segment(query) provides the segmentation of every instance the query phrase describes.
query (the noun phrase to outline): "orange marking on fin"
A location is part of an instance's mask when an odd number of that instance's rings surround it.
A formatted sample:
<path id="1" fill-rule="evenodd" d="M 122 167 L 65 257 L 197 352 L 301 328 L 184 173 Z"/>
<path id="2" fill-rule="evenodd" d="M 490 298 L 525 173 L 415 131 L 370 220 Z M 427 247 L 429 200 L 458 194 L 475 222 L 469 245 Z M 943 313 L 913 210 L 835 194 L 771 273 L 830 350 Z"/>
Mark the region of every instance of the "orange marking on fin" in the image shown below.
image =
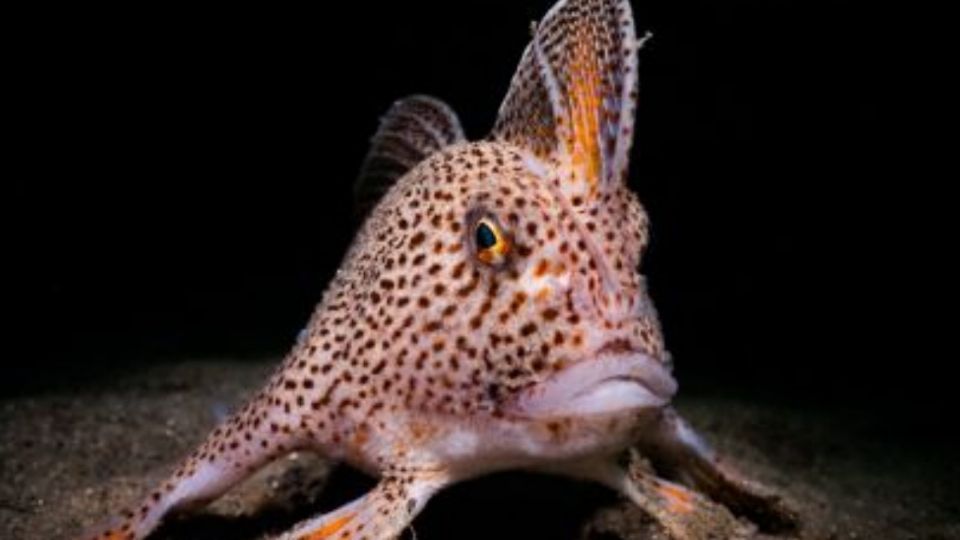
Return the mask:
<path id="1" fill-rule="evenodd" d="M 667 508 L 670 512 L 685 514 L 694 511 L 694 497 L 689 491 L 679 486 L 671 484 L 659 484 L 657 488 L 659 493 L 667 502 Z"/>
<path id="2" fill-rule="evenodd" d="M 573 129 L 570 152 L 573 166 L 578 169 L 583 170 L 585 178 L 592 191 L 598 183 L 601 171 L 601 151 L 599 137 L 600 126 L 598 117 L 601 112 L 602 99 L 600 95 L 602 83 L 597 64 L 597 52 L 591 43 L 583 43 L 574 49 L 574 58 L 570 67 L 573 77 L 568 99 L 569 103 L 572 129 Z"/>
<path id="3" fill-rule="evenodd" d="M 328 539 L 345 527 L 355 516 L 355 514 L 349 514 L 335 519 L 318 530 L 303 537 L 299 540 L 323 540 Z"/>

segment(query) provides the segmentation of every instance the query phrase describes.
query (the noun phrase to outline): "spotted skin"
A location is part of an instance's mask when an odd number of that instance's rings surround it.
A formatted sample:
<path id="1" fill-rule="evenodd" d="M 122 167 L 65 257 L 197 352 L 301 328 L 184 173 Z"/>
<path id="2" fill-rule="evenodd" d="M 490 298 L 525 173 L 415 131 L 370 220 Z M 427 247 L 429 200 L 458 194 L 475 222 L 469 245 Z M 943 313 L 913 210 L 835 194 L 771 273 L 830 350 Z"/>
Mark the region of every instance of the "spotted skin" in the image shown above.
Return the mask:
<path id="1" fill-rule="evenodd" d="M 664 523 L 675 538 L 699 537 L 670 516 L 696 514 L 706 500 L 662 480 L 644 493 L 616 459 L 635 443 L 682 472 L 693 468 L 712 480 L 702 485 L 710 493 L 743 493 L 751 489 L 720 468 L 713 456 L 668 407 L 675 388 L 657 317 L 638 267 L 649 238 L 647 214 L 624 182 L 635 107 L 638 48 L 629 3 L 624 0 L 562 0 L 546 15 L 522 59 L 490 138 L 468 143 L 453 112 L 436 99 L 417 96 L 395 103 L 374 139 L 357 193 L 362 202 L 375 204 L 301 336 L 264 388 L 219 428 L 139 505 L 121 513 L 116 525 L 88 539 L 144 539 L 167 514 L 205 504 L 276 457 L 297 449 L 311 449 L 380 477 L 376 489 L 344 507 L 305 522 L 281 537 L 293 539 L 384 539 L 398 536 L 434 493 L 453 482 L 508 468 L 531 468 L 600 481 L 624 493 Z M 749 501 L 763 505 L 774 499 L 759 496 Z"/>

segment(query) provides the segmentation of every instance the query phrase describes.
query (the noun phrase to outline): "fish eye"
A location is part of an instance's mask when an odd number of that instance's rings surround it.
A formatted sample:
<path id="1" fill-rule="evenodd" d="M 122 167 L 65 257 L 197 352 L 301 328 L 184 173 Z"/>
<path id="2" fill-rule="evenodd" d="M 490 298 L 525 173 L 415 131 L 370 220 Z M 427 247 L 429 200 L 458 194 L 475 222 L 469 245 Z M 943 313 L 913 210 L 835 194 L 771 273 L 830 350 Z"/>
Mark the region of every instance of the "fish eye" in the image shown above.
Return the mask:
<path id="1" fill-rule="evenodd" d="M 487 264 L 498 265 L 504 261 L 510 250 L 510 244 L 495 222 L 486 218 L 482 218 L 476 222 L 474 234 L 474 240 L 477 252 L 476 255 L 479 260 Z"/>
<path id="2" fill-rule="evenodd" d="M 476 240 L 478 248 L 482 250 L 485 250 L 493 248 L 499 240 L 497 235 L 491 225 L 485 222 L 479 222 L 476 231 Z"/>

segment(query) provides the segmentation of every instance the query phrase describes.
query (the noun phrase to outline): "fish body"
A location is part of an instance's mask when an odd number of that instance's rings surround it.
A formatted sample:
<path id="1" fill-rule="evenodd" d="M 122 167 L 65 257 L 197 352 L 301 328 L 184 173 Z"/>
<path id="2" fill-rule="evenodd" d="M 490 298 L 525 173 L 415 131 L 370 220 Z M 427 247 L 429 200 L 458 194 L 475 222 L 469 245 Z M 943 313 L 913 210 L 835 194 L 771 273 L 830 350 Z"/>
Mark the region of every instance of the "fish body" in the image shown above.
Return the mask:
<path id="1" fill-rule="evenodd" d="M 694 518 L 712 506 L 705 497 L 658 477 L 639 478 L 620 464 L 623 454 L 636 446 L 681 473 L 690 471 L 694 485 L 736 502 L 775 504 L 717 465 L 717 459 L 669 406 L 676 389 L 656 312 L 638 268 L 649 237 L 648 217 L 626 181 L 637 93 L 637 53 L 643 41 L 636 38 L 630 4 L 624 0 L 561 0 L 536 28 L 488 138 L 467 142 L 454 111 L 434 97 L 414 96 L 396 102 L 382 120 L 361 174 L 356 193 L 369 212 L 344 260 L 294 347 L 261 391 L 210 435 L 142 504 L 127 511 L 95 538 L 144 539 L 166 515 L 209 501 L 268 462 L 295 449 L 313 450 L 381 478 L 369 494 L 339 509 L 299 524 L 283 538 L 391 538 L 397 536 L 435 492 L 452 483 L 498 470 L 528 468 L 595 480 L 617 489 L 655 516 L 675 538 L 695 538 Z"/>

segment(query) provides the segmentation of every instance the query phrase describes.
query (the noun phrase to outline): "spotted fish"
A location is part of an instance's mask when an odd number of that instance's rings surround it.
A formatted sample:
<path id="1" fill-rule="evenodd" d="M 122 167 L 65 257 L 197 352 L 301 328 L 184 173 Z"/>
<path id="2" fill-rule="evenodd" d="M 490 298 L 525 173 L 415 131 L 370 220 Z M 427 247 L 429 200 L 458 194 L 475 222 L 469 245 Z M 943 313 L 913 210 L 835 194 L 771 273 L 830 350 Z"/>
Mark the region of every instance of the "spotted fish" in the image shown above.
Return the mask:
<path id="1" fill-rule="evenodd" d="M 728 470 L 669 405 L 677 388 L 654 307 L 638 269 L 649 235 L 648 216 L 626 182 L 637 98 L 638 52 L 645 40 L 638 38 L 628 0 L 560 0 L 536 27 L 488 138 L 468 142 L 455 113 L 438 99 L 418 95 L 397 101 L 382 118 L 355 190 L 367 218 L 297 343 L 261 391 L 222 425 L 140 504 L 121 513 L 105 530 L 84 538 L 142 540 L 168 515 L 210 501 L 272 460 L 295 450 L 312 450 L 380 478 L 373 490 L 343 507 L 301 522 L 282 539 L 386 539 L 398 536 L 438 491 L 456 482 L 505 469 L 537 470 L 596 481 L 615 489 L 650 513 L 674 539 L 726 534 L 718 524 L 736 522 L 716 500 L 740 515 L 792 518 L 779 498 Z M 622 459 L 627 452 L 643 455 L 674 483 Z"/>

